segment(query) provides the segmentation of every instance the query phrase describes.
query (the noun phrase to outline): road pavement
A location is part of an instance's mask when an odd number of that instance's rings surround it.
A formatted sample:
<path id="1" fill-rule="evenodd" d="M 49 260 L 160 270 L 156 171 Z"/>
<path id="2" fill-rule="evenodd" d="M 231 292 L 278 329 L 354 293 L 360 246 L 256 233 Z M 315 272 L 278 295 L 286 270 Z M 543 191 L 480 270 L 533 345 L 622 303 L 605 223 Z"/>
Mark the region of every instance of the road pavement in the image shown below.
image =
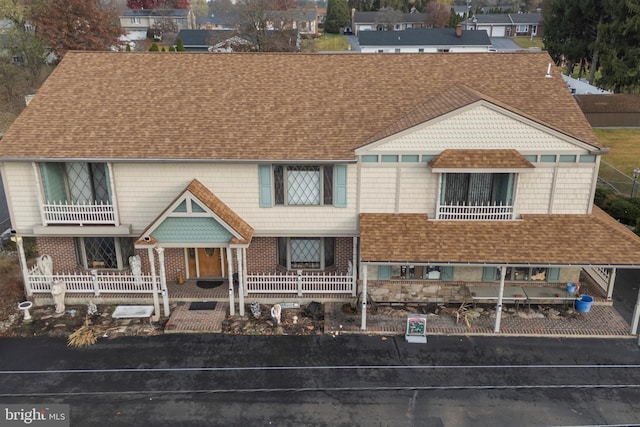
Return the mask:
<path id="1" fill-rule="evenodd" d="M 407 344 L 402 337 L 334 336 L 297 337 L 293 336 L 173 335 L 104 339 L 91 347 L 79 349 L 67 348 L 64 341 L 41 338 L 0 340 L 0 404 L 67 403 L 71 409 L 71 425 L 84 426 L 101 422 L 107 425 L 344 426 L 444 426 L 633 425 L 640 420 L 640 350 L 633 339 L 533 339 L 478 337 L 430 337 L 427 344 Z"/>

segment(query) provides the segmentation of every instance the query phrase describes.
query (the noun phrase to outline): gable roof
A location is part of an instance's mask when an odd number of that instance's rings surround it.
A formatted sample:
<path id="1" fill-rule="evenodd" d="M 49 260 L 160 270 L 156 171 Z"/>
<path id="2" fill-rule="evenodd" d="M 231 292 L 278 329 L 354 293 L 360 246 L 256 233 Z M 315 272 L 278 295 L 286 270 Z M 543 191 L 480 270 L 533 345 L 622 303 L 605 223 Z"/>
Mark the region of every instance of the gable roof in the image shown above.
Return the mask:
<path id="1" fill-rule="evenodd" d="M 552 68 L 552 78 L 544 78 L 550 58 L 546 52 L 364 55 L 300 54 L 250 54 L 69 52 L 39 90 L 34 99 L 10 127 L 0 143 L 0 158 L 5 160 L 82 159 L 153 161 L 159 159 L 212 161 L 301 160 L 351 161 L 355 159 L 354 151 L 376 135 L 404 120 L 433 117 L 453 107 L 443 93 L 456 93 L 455 84 L 471 88 L 469 93 L 461 93 L 458 105 L 482 97 L 520 114 L 524 112 L 533 120 L 593 146 L 600 147 L 595 135 L 556 69 Z M 354 78 L 355 71 L 360 76 L 376 76 L 372 78 Z M 399 70 L 421 70 L 417 72 L 403 72 Z M 151 120 L 160 116 L 167 120 Z"/>
<path id="2" fill-rule="evenodd" d="M 629 265 L 640 266 L 640 238 L 595 205 L 591 215 L 523 215 L 520 221 L 430 221 L 425 214 L 360 214 L 361 256 L 363 262 L 396 262 L 403 263 L 422 262 L 463 264 L 568 265 L 587 265 L 606 266 Z"/>
<path id="3" fill-rule="evenodd" d="M 253 235 L 254 229 L 216 196 L 206 187 L 195 178 L 143 232 L 140 239 L 136 243 L 136 245 L 145 245 L 158 243 L 153 235 L 153 231 L 160 225 L 171 209 L 178 202 L 185 199 L 186 194 L 191 194 L 205 206 L 224 223 L 223 225 L 232 229 L 234 234 L 228 242 L 232 244 L 249 244 Z M 151 238 L 147 241 L 143 239 L 144 235 Z"/>
<path id="4" fill-rule="evenodd" d="M 361 46 L 373 45 L 378 46 L 382 45 L 399 46 L 431 45 L 436 46 L 491 46 L 491 41 L 486 31 L 471 31 L 463 30 L 460 37 L 456 36 L 456 32 L 455 28 L 439 28 L 437 29 L 414 29 L 399 31 L 360 31 L 358 34 L 358 41 Z"/>
<path id="5" fill-rule="evenodd" d="M 533 25 L 541 24 L 542 20 L 542 13 L 509 13 L 507 14 L 476 14 L 464 21 L 464 23 L 476 23 L 480 25 L 493 24 L 504 25 L 527 24 L 535 24 Z"/>

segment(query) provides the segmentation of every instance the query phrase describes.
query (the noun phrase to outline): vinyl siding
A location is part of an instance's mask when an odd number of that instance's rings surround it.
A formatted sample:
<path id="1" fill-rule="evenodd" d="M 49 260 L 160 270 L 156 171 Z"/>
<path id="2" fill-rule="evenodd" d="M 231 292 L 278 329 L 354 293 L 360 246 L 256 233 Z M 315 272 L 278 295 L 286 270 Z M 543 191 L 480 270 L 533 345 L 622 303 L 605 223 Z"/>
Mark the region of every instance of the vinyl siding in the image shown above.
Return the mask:
<path id="1" fill-rule="evenodd" d="M 6 191 L 13 228 L 22 233 L 30 233 L 32 229 L 33 225 L 42 223 L 37 191 L 39 191 L 35 178 L 34 171 L 31 163 L 27 162 L 16 163 L 12 162 L 7 162 L 3 164 L 3 179 Z"/>

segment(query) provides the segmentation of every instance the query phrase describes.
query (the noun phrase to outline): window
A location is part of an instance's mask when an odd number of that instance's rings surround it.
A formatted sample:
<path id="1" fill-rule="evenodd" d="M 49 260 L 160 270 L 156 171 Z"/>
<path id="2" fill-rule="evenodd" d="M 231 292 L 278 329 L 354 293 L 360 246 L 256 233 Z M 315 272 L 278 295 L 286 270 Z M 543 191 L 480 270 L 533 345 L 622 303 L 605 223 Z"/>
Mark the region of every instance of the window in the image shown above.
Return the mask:
<path id="1" fill-rule="evenodd" d="M 540 158 L 540 162 L 547 163 L 555 163 L 556 161 L 556 156 L 554 155 L 541 155 Z"/>
<path id="2" fill-rule="evenodd" d="M 504 173 L 445 173 L 442 180 L 441 203 L 444 205 L 511 205 L 514 182 L 514 174 Z"/>
<path id="3" fill-rule="evenodd" d="M 280 237 L 277 242 L 278 260 L 278 265 L 289 270 L 305 269 L 322 270 L 331 267 L 335 265 L 335 238 L 309 238 L 305 237 L 295 238 L 288 238 Z"/>
<path id="4" fill-rule="evenodd" d="M 384 53 L 384 50 L 383 49 L 379 49 L 378 48 L 377 53 Z"/>
<path id="5" fill-rule="evenodd" d="M 533 163 L 536 163 L 537 161 L 537 155 L 526 155 L 524 156 L 529 162 Z"/>
<path id="6" fill-rule="evenodd" d="M 559 161 L 562 163 L 575 163 L 576 161 L 577 156 L 575 155 L 560 155 Z"/>
<path id="7" fill-rule="evenodd" d="M 58 163 L 48 162 L 50 163 L 40 163 L 40 169 L 46 203 L 60 202 L 77 204 L 78 203 L 103 203 L 110 204 L 111 202 L 108 168 L 106 163 L 90 163 L 80 162 Z"/>
<path id="8" fill-rule="evenodd" d="M 419 48 L 418 51 L 420 53 L 424 53 L 424 48 Z"/>
<path id="9" fill-rule="evenodd" d="M 76 256 L 78 264 L 85 269 L 123 269 L 129 267 L 129 257 L 134 255 L 134 248 L 133 239 L 129 238 L 99 237 L 85 237 L 83 238 L 75 238 Z"/>
<path id="10" fill-rule="evenodd" d="M 437 52 L 440 53 L 449 53 L 450 51 L 450 49 L 446 48 L 448 49 L 437 49 Z"/>
<path id="11" fill-rule="evenodd" d="M 303 206 L 318 205 L 333 205 L 333 166 L 285 166 L 277 165 L 273 167 L 274 175 L 275 199 L 275 205 Z"/>
<path id="12" fill-rule="evenodd" d="M 508 267 L 506 271 L 505 280 L 518 281 L 548 281 L 548 272 L 549 272 L 547 268 L 533 267 Z M 500 272 L 497 268 L 496 276 L 496 280 L 500 280 Z"/>
<path id="13" fill-rule="evenodd" d="M 579 161 L 582 163 L 595 163 L 596 160 L 596 156 L 594 155 L 580 155 Z"/>
<path id="14" fill-rule="evenodd" d="M 528 30 L 528 25 L 518 25 L 516 29 L 516 32 L 520 33 L 527 32 Z"/>
<path id="15" fill-rule="evenodd" d="M 131 17 L 131 24 L 140 24 L 141 22 L 140 17 Z"/>
<path id="16" fill-rule="evenodd" d="M 395 48 L 394 51 L 394 53 L 400 53 L 401 51 L 401 49 L 399 48 Z"/>
<path id="17" fill-rule="evenodd" d="M 402 155 L 402 162 L 417 163 L 419 160 L 419 155 Z"/>
<path id="18" fill-rule="evenodd" d="M 373 163 L 378 162 L 378 156 L 376 155 L 364 155 L 361 157 L 361 161 L 364 163 Z"/>
<path id="19" fill-rule="evenodd" d="M 398 161 L 398 155 L 382 155 L 381 157 L 381 161 L 384 163 L 397 163 Z"/>

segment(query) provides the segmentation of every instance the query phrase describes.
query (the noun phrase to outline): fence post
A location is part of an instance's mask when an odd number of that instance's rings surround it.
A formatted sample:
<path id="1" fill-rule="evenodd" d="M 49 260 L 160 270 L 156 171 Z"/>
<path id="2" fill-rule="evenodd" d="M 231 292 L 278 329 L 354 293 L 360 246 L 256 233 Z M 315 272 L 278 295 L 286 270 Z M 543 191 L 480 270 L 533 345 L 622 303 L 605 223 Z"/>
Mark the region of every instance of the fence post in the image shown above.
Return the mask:
<path id="1" fill-rule="evenodd" d="M 298 296 L 302 296 L 303 295 L 302 290 L 302 270 L 297 270 L 297 276 L 298 274 L 297 281 L 297 290 Z"/>
<path id="2" fill-rule="evenodd" d="M 97 275 L 97 270 L 93 269 L 95 270 L 91 270 L 91 273 L 94 290 L 94 294 L 97 298 L 100 294 L 100 292 Z"/>

